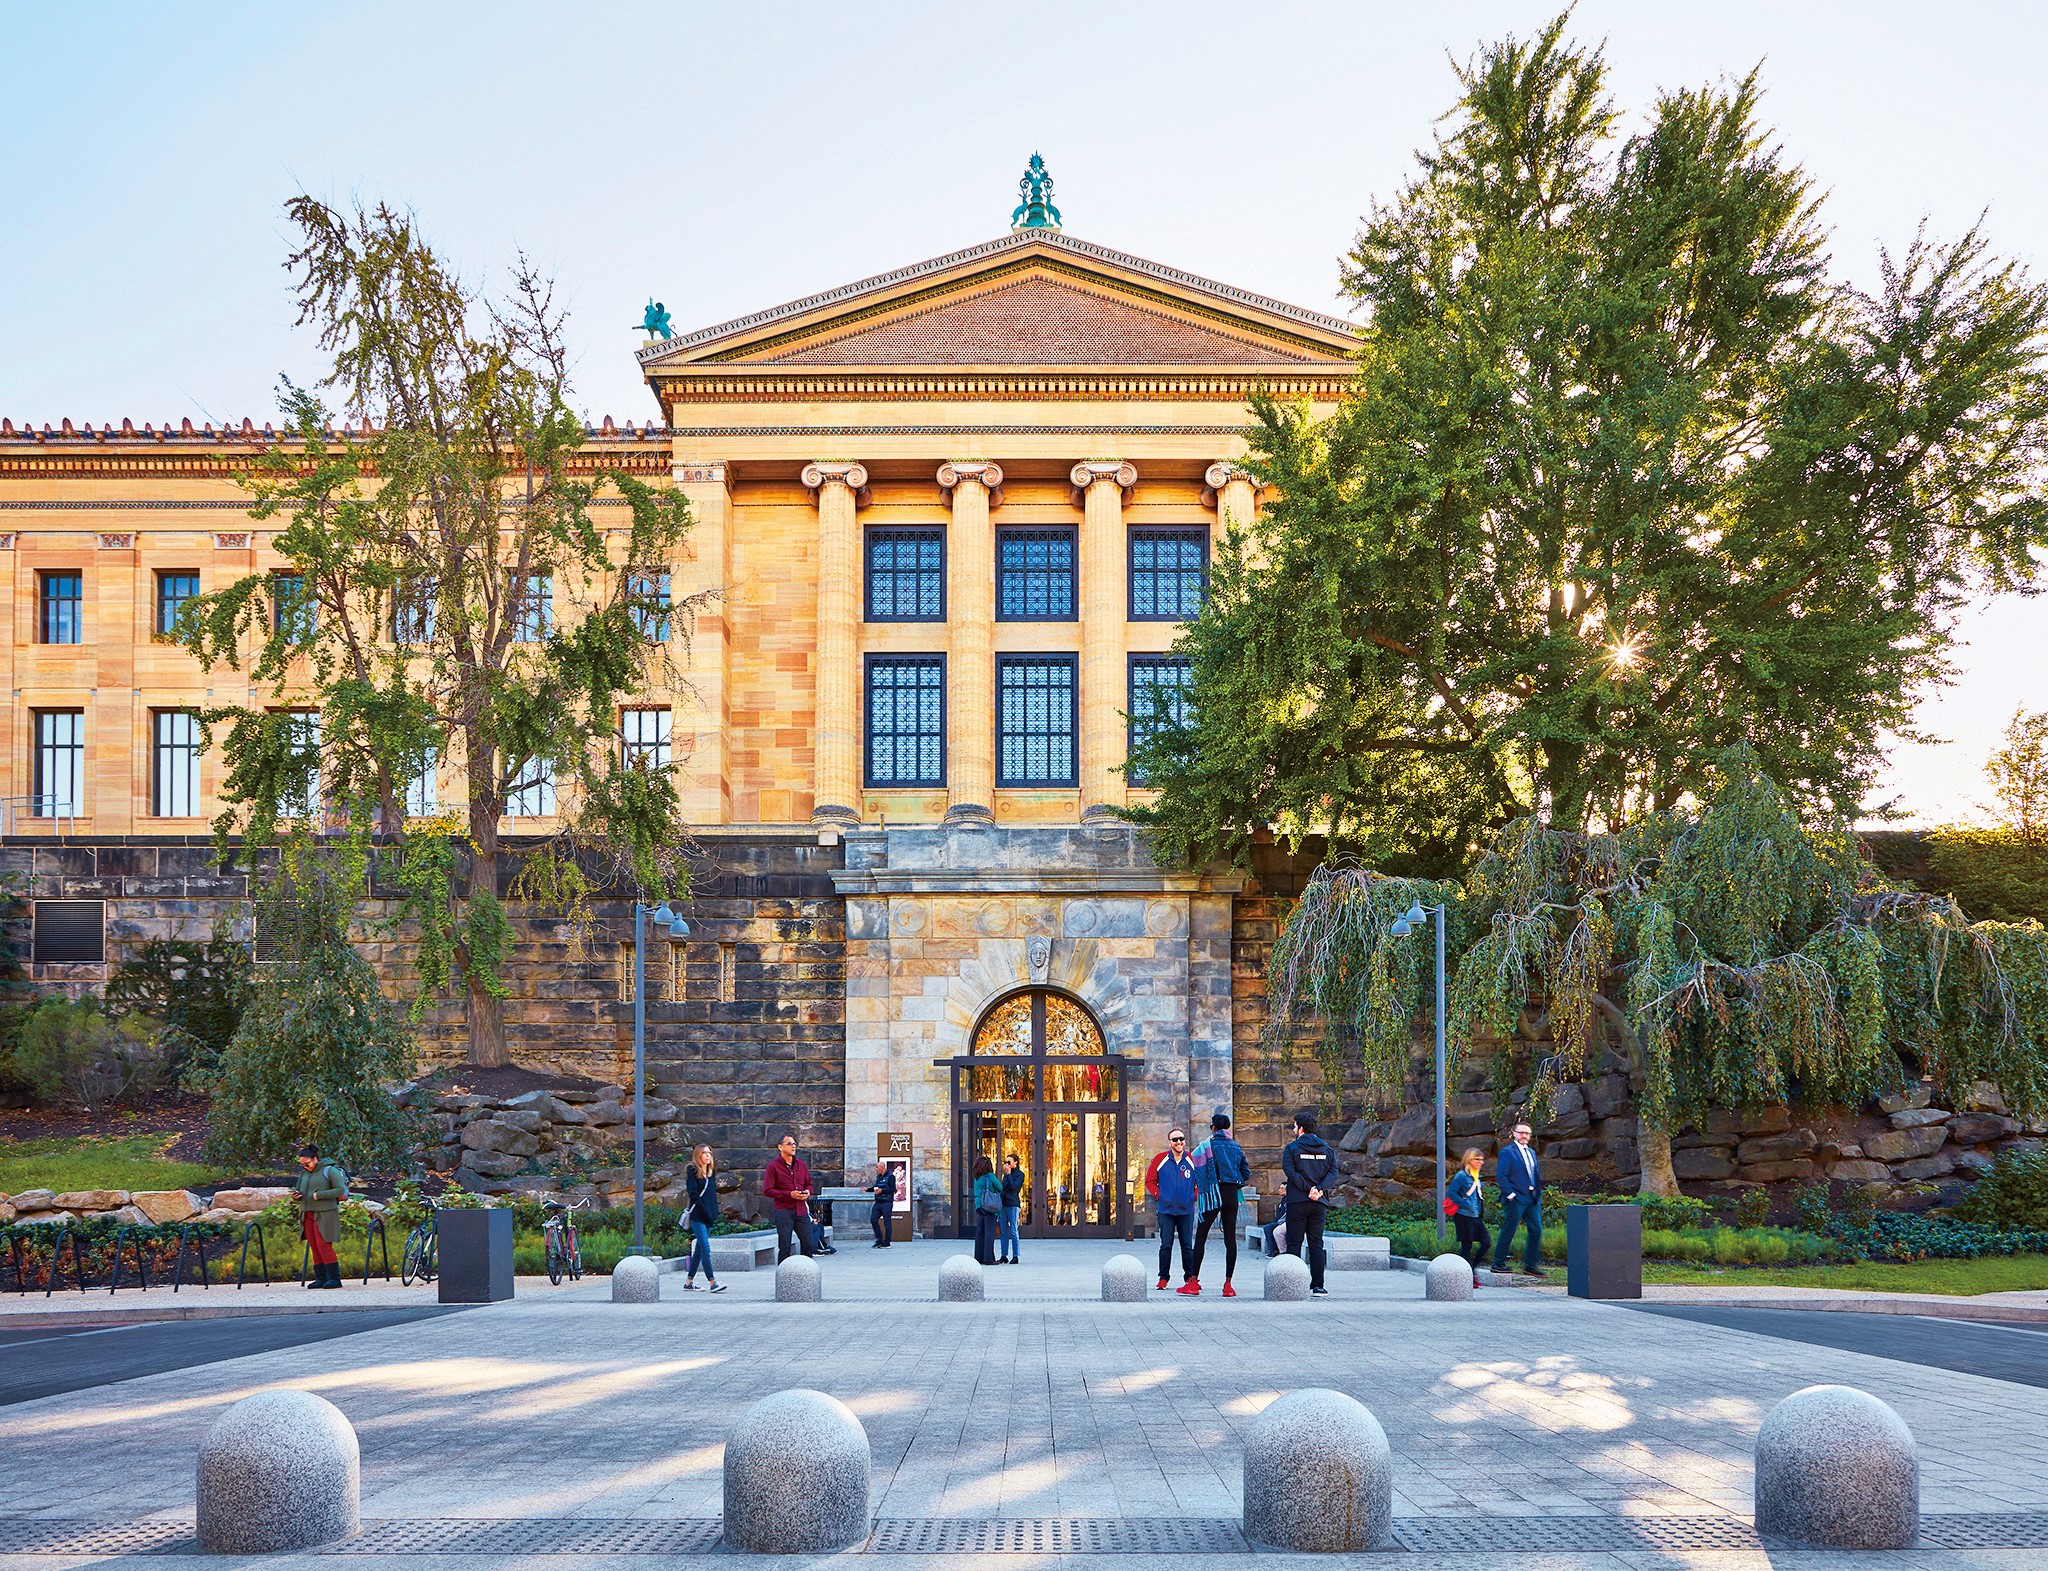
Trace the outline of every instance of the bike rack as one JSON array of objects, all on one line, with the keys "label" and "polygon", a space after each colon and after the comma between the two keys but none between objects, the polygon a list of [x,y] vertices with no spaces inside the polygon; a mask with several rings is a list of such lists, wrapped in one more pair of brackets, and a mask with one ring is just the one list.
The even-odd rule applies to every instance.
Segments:
[{"label": "bike rack", "polygon": [[[119,1288],[122,1264],[122,1246],[135,1224],[125,1224],[116,1231],[113,1246],[113,1257],[109,1290],[110,1296]],[[141,1241],[138,1237],[134,1243],[137,1272],[142,1290],[146,1291],[149,1286],[147,1262]]]},{"label": "bike rack", "polygon": [[[173,1291],[175,1295],[182,1283],[182,1268],[188,1243],[194,1227],[206,1227],[212,1224],[192,1223],[188,1222],[180,1230],[176,1257],[174,1263]],[[210,1289],[210,1281],[207,1277],[205,1255],[206,1234],[202,1232],[196,1241],[198,1246],[196,1252],[201,1289]]]},{"label": "bike rack", "polygon": [[252,1236],[256,1244],[263,1272],[264,1285],[270,1285],[267,1257],[267,1248],[257,1222],[246,1225],[241,1249],[236,1288],[238,1292],[246,1281],[246,1266],[249,1244]]},{"label": "bike rack", "polygon": [[72,1244],[74,1266],[78,1287],[82,1294],[86,1292],[85,1273],[80,1242],[73,1230],[67,1225],[59,1235],[53,1248],[49,1282],[46,1288],[46,1298],[52,1296],[60,1276],[62,1247],[67,1240]]},{"label": "bike rack", "polygon": [[383,1219],[372,1216],[366,1231],[363,1274],[363,1284],[367,1287],[370,1277],[371,1239],[375,1239],[379,1243],[384,1280],[388,1283],[392,1276],[388,1255],[388,1236]]},{"label": "bike rack", "polygon": [[10,1249],[11,1261],[17,1280],[17,1291],[24,1296],[29,1291],[21,1251],[21,1240],[19,1236],[15,1236],[10,1239]]}]

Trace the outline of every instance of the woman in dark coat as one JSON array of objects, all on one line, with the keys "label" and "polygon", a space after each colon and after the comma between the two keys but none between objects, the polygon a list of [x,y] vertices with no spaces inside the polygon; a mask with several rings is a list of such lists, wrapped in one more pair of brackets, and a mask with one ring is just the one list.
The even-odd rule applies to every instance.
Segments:
[{"label": "woman in dark coat", "polygon": [[309,1144],[300,1152],[298,1160],[303,1173],[296,1184],[302,1212],[302,1234],[311,1253],[314,1274],[306,1285],[310,1288],[339,1289],[342,1285],[335,1245],[340,1237],[339,1208],[348,1195],[348,1176],[339,1163],[329,1159],[323,1160],[317,1146]]},{"label": "woman in dark coat", "polygon": [[687,1199],[685,1217],[693,1237],[693,1244],[685,1275],[684,1290],[695,1290],[694,1276],[701,1264],[709,1291],[716,1293],[726,1289],[715,1281],[711,1260],[709,1228],[717,1221],[719,1213],[714,1158],[709,1143],[700,1143],[695,1150],[692,1163],[685,1176]]},{"label": "woman in dark coat", "polygon": [[991,1158],[984,1154],[976,1158],[972,1167],[972,1185],[971,1200],[975,1230],[974,1258],[985,1267],[997,1263],[996,1242],[1001,1210],[1001,1184],[994,1174],[994,1166]]}]

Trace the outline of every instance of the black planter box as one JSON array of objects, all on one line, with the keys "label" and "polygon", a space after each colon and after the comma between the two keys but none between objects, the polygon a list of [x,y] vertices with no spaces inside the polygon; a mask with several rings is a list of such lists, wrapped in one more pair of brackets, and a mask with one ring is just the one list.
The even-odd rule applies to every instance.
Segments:
[{"label": "black planter box", "polygon": [[1634,1299],[1642,1298],[1642,1263],[1641,1210],[1637,1205],[1574,1205],[1566,1207],[1567,1275],[1569,1296],[1597,1300]]},{"label": "black planter box", "polygon": [[511,1299],[514,1295],[514,1217],[510,1208],[476,1209],[436,1209],[439,1303],[485,1303]]}]

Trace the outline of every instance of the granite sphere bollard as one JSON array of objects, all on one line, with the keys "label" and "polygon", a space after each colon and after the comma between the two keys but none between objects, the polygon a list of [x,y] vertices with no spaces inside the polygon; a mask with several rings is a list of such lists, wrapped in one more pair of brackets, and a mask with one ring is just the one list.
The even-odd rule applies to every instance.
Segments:
[{"label": "granite sphere bollard", "polygon": [[1907,1548],[1916,1541],[1919,1521],[1919,1479],[1916,1443],[1907,1425],[1888,1404],[1860,1390],[1840,1385],[1817,1385],[1792,1394],[1774,1406],[1758,1434],[1754,1463],[1755,1521],[1758,1534],[1819,1548],[1873,1550]]},{"label": "granite sphere bollard", "polygon": [[1281,1255],[1267,1261],[1264,1272],[1263,1297],[1270,1301],[1305,1301],[1309,1298],[1311,1277],[1308,1266],[1301,1260],[1290,1255]]},{"label": "granite sphere bollard", "polygon": [[815,1259],[799,1255],[792,1255],[777,1266],[775,1276],[775,1298],[777,1302],[818,1302],[822,1300],[822,1270]]},{"label": "granite sphere bollard", "polygon": [[1333,1390],[1312,1388],[1287,1393],[1268,1406],[1248,1428],[1243,1453],[1243,1531],[1253,1544],[1290,1551],[1325,1553],[1376,1550],[1389,1534],[1392,1506],[1392,1458],[1385,1432],[1371,1412],[1354,1398]]},{"label": "granite sphere bollard", "polygon": [[740,1420],[726,1443],[723,1470],[724,1543],[728,1549],[761,1553],[810,1553],[842,1550],[863,1542],[870,1529],[870,1446],[860,1419],[842,1402],[817,1390],[791,1389],[761,1399]]},{"label": "granite sphere bollard", "polygon": [[656,1263],[650,1256],[625,1256],[616,1263],[611,1274],[611,1301],[615,1303],[652,1303],[660,1300],[660,1272]]},{"label": "granite sphere bollard", "polygon": [[1469,1301],[1474,1296],[1474,1271],[1470,1263],[1462,1256],[1452,1253],[1435,1255],[1428,1263],[1425,1274],[1425,1298],[1433,1302]]},{"label": "granite sphere bollard", "polygon": [[197,1534],[200,1547],[209,1553],[258,1554],[309,1548],[353,1536],[360,1531],[360,1457],[357,1437],[348,1419],[332,1404],[310,1392],[282,1389],[261,1392],[232,1404],[209,1429],[199,1445],[197,1472]]},{"label": "granite sphere bollard", "polygon": [[1144,1302],[1147,1297],[1147,1276],[1145,1264],[1133,1255],[1119,1253],[1109,1258],[1102,1267],[1100,1281],[1101,1300],[1108,1302]]},{"label": "granite sphere bollard", "polygon": [[976,1302],[984,1299],[984,1271],[980,1263],[969,1255],[954,1255],[943,1261],[939,1272],[938,1297],[941,1302]]}]

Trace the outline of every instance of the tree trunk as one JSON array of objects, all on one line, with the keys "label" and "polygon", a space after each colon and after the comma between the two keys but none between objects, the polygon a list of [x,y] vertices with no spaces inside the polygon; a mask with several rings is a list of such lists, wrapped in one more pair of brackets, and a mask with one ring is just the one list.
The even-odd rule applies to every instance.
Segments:
[{"label": "tree trunk", "polygon": [[1668,1131],[1649,1127],[1638,1120],[1638,1142],[1640,1162],[1639,1194],[1673,1197],[1681,1193],[1672,1165],[1671,1137]]},{"label": "tree trunk", "polygon": [[510,1060],[505,1040],[503,999],[490,993],[474,973],[470,972],[467,977],[468,1062],[479,1067],[492,1068],[509,1066]]},{"label": "tree trunk", "polygon": [[[494,788],[496,754],[473,735],[466,753],[470,784],[470,849],[466,859],[467,873],[460,890],[465,912],[479,890],[495,894],[498,884],[498,818],[502,805]],[[503,997],[493,993],[465,954],[463,969],[467,994],[466,1010],[469,1039],[468,1061],[480,1068],[508,1067],[510,1060],[505,1040]]]}]

